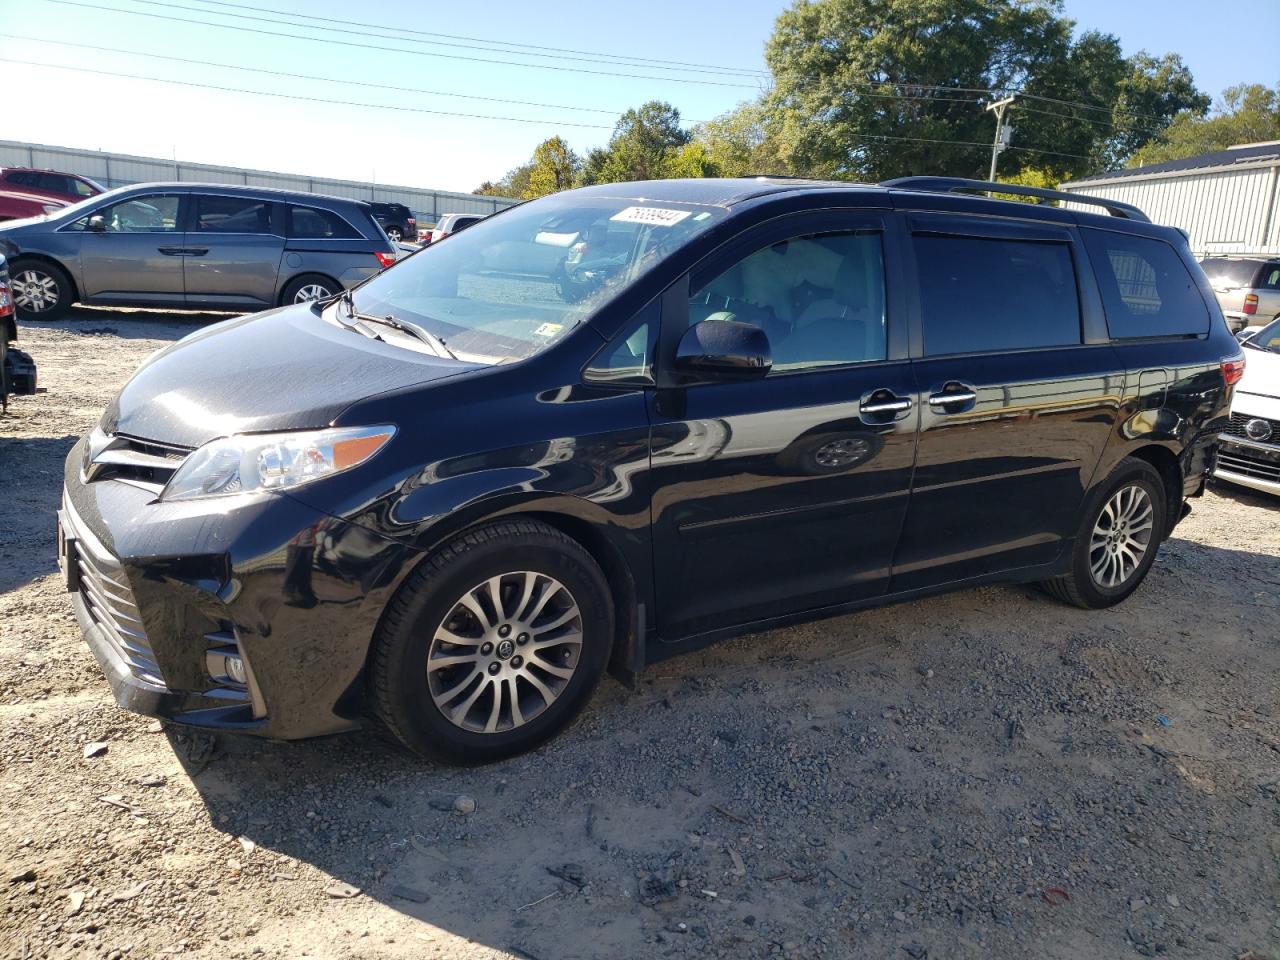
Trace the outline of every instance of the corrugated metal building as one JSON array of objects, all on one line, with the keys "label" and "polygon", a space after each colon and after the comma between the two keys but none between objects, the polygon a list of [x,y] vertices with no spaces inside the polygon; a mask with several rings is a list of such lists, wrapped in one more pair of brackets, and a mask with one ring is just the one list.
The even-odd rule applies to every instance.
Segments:
[{"label": "corrugated metal building", "polygon": [[1142,209],[1155,222],[1183,228],[1190,234],[1190,245],[1197,256],[1255,254],[1280,255],[1280,141],[1237,146],[1180,160],[1095,175],[1062,184],[1059,189],[1131,203]]},{"label": "corrugated metal building", "polygon": [[130,155],[0,140],[0,167],[31,167],[56,170],[88,177],[110,188],[155,181],[180,181],[237,184],[293,190],[369,201],[400,202],[412,209],[421,223],[433,223],[446,213],[491,213],[518,202],[512,199],[414,187],[377,184],[134,156]]}]

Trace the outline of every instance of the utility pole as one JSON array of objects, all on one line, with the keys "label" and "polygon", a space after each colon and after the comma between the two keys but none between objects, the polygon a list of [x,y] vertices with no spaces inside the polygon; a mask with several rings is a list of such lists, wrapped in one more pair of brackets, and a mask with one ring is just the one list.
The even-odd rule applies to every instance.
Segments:
[{"label": "utility pole", "polygon": [[994,111],[997,121],[988,180],[993,183],[996,179],[997,163],[999,154],[1009,146],[1013,128],[1005,125],[1004,120],[1005,114],[1009,107],[1013,105],[1017,98],[1015,93],[987,105],[985,109],[989,111]]}]

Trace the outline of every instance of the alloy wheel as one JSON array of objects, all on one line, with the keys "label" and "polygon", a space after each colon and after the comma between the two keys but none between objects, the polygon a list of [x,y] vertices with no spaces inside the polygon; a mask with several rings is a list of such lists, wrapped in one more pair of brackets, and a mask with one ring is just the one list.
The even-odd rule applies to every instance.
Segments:
[{"label": "alloy wheel", "polygon": [[43,313],[56,307],[59,301],[59,289],[56,281],[51,275],[35,269],[27,269],[11,277],[11,285],[14,302],[16,306],[32,313]]},{"label": "alloy wheel", "polygon": [[325,298],[331,296],[333,292],[323,285],[316,283],[301,286],[295,295],[294,303],[302,303]]},{"label": "alloy wheel", "polygon": [[435,706],[456,726],[474,733],[499,733],[522,727],[546,711],[564,692],[578,667],[583,643],[583,620],[577,601],[564,585],[548,575],[531,571],[516,571],[492,577],[466,591],[455,601],[433,635],[425,664],[429,691]]},{"label": "alloy wheel", "polygon": [[1150,547],[1153,533],[1154,508],[1147,490],[1139,484],[1132,483],[1121,487],[1106,502],[1095,524],[1090,541],[1089,561],[1092,578],[1099,586],[1112,589],[1122,586],[1135,574]]}]

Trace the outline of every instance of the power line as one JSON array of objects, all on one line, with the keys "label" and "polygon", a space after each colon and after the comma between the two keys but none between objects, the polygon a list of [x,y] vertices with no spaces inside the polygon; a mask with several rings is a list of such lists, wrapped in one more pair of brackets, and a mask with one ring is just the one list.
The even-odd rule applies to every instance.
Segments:
[{"label": "power line", "polygon": [[[990,150],[992,144],[973,141],[963,141],[870,134],[865,134],[858,137],[863,140],[882,140],[916,142],[955,146],[972,147]],[[1005,149],[1086,160],[1093,159],[1087,156],[1037,148],[1014,146],[1009,146]]]},{"label": "power line", "polygon": [[223,92],[244,93],[263,96],[331,105],[349,106],[474,119],[496,120],[546,125],[555,125],[594,129],[612,130],[613,126],[504,116],[487,115],[385,104],[350,101],[225,86],[63,65],[42,63],[0,56],[0,62],[5,62],[41,68],[64,70],[97,75],[177,85]]},{"label": "power line", "polygon": [[175,22],[206,26],[248,33],[328,44],[348,48],[352,47],[436,58],[442,58],[544,70],[673,83],[705,85],[746,89],[757,89],[756,85],[702,79],[631,74],[548,64],[535,64],[429,51],[415,50],[344,40],[308,36],[239,25],[217,23],[137,10],[128,10],[74,0],[47,0],[51,3]]},{"label": "power line", "polygon": [[[373,23],[324,17],[313,14],[300,14],[290,11],[258,7],[221,0],[199,0],[204,4],[265,13],[277,14],[302,19],[354,26],[368,27],[389,32],[495,44],[508,47],[520,47],[532,50],[596,57],[603,57],[618,61],[628,61],[634,64],[656,64],[680,67],[694,67],[748,75],[764,75],[765,71],[753,68],[740,68],[721,65],[654,58],[637,57],[623,54],[607,54],[602,52],[523,43],[464,35],[460,35]],[[503,52],[515,53],[520,51],[512,50]]]},{"label": "power line", "polygon": [[516,100],[425,89],[296,73],[186,58],[142,51],[11,34],[10,39],[22,40],[97,51],[115,53],[174,62],[189,65],[215,67],[257,73],[272,76],[340,84],[344,86],[356,86],[393,91],[469,99],[508,104],[614,115],[619,115],[624,111],[530,101]]}]

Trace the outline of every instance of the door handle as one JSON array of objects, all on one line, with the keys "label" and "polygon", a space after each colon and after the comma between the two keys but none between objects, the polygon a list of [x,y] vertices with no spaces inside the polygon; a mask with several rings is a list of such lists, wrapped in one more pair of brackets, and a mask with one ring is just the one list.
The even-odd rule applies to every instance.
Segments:
[{"label": "door handle", "polygon": [[208,248],[185,248],[184,253],[191,256],[205,256],[208,252]]},{"label": "door handle", "polygon": [[949,381],[929,396],[927,401],[930,407],[934,412],[942,414],[953,414],[969,411],[977,401],[977,393],[971,385],[956,381]]},{"label": "door handle", "polygon": [[159,252],[167,256],[178,256],[182,255],[186,252],[184,248],[169,246],[163,246],[158,248]]},{"label": "door handle", "polygon": [[884,388],[862,395],[859,410],[860,414],[867,417],[882,418],[888,417],[893,420],[899,420],[914,406],[911,398],[901,397],[889,390]]}]

